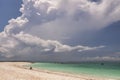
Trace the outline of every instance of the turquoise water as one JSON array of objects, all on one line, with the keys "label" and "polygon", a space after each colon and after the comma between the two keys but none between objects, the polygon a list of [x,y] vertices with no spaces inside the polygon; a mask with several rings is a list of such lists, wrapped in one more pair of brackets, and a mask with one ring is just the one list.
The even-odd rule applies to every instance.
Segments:
[{"label": "turquoise water", "polygon": [[31,65],[30,66],[37,68],[49,70],[53,71],[57,71],[69,73],[76,74],[84,74],[88,75],[101,77],[114,78],[120,79],[120,63],[104,63],[102,66],[101,63],[86,63],[72,64],[67,64],[53,63],[34,63]]}]

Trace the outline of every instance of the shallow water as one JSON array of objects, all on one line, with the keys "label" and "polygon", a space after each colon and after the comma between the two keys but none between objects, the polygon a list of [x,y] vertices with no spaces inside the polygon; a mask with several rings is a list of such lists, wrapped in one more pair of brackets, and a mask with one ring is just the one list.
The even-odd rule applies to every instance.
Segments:
[{"label": "shallow water", "polygon": [[101,77],[114,78],[120,79],[120,63],[103,63],[105,64],[97,63],[86,63],[72,64],[68,64],[54,63],[34,63],[30,66],[37,68],[49,70],[53,71],[57,71],[70,73],[75,74],[86,74],[88,75]]}]

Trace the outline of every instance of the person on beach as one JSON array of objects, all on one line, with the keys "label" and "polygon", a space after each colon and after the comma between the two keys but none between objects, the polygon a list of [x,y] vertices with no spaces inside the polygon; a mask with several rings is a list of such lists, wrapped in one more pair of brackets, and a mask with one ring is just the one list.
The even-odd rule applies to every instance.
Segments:
[{"label": "person on beach", "polygon": [[32,70],[32,69],[31,65],[29,69]]}]

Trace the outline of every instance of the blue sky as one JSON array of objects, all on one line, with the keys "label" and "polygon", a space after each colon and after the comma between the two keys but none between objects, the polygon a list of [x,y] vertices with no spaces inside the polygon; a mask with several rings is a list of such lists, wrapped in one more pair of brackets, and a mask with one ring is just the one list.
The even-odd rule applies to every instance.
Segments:
[{"label": "blue sky", "polygon": [[19,11],[20,8],[22,3],[22,0],[0,0],[0,31],[3,31],[4,27],[8,24],[8,20],[12,19],[10,18],[15,18],[21,15],[21,13]]},{"label": "blue sky", "polygon": [[0,13],[1,11],[0,18],[0,60],[28,60],[33,61],[31,60],[44,61],[95,61],[99,60],[116,61],[120,61],[120,35],[119,37],[120,31],[120,15],[119,17],[120,11],[120,0],[115,0],[117,1],[111,0],[98,0],[66,0],[68,1],[62,0],[22,0],[24,1],[18,0],[0,0]]}]

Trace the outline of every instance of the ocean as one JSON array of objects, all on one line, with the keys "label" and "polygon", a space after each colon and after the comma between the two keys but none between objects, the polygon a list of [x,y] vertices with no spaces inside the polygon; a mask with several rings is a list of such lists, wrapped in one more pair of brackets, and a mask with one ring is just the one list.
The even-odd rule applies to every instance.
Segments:
[{"label": "ocean", "polygon": [[34,68],[43,69],[53,71],[63,72],[68,73],[80,75],[78,74],[84,74],[92,76],[95,76],[109,78],[114,78],[118,80],[120,79],[120,63],[110,62],[101,63],[99,62],[93,63],[89,62],[91,63],[34,63],[29,66],[32,66]]}]

